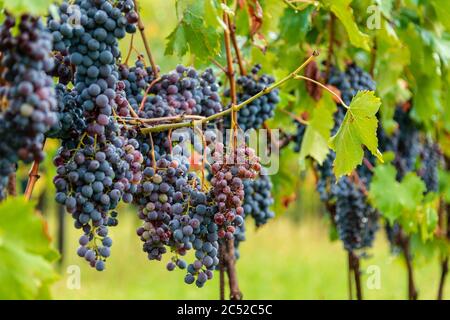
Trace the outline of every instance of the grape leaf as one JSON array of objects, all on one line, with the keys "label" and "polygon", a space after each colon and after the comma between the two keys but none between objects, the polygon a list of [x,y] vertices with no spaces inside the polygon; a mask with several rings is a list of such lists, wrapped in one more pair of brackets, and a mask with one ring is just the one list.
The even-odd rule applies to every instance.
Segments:
[{"label": "grape leaf", "polygon": [[287,44],[292,45],[298,45],[305,37],[307,33],[311,28],[311,14],[314,10],[314,6],[309,6],[301,11],[297,11],[289,7],[285,9],[283,15],[280,19],[279,23],[280,37],[285,40]]},{"label": "grape leaf", "polygon": [[209,57],[214,56],[220,52],[220,41],[221,37],[220,28],[218,28],[216,24],[212,25],[206,24],[206,22],[217,21],[217,19],[205,18],[205,12],[211,13],[212,7],[204,5],[203,0],[201,5],[184,6],[177,25],[170,35],[166,38],[167,40],[165,55],[171,55],[176,54],[181,57],[185,55],[188,51],[193,55],[200,60],[207,60]]},{"label": "grape leaf", "polygon": [[307,156],[311,156],[313,158],[320,164],[322,164],[326,157],[329,151],[328,145],[328,141],[330,137],[330,132],[334,124],[333,115],[336,110],[336,104],[333,100],[330,95],[324,95],[313,112],[309,124],[306,129],[301,148],[300,155],[300,161],[303,161]]},{"label": "grape leaf", "polygon": [[344,26],[349,37],[350,43],[356,47],[369,51],[370,51],[370,37],[366,34],[360,31],[355,21],[352,8],[350,6],[352,0],[322,0],[325,6],[331,10],[341,22]]},{"label": "grape leaf", "polygon": [[47,233],[45,224],[41,217],[34,212],[34,203],[26,201],[23,197],[9,198],[0,205],[0,284],[0,299],[29,299],[48,298],[47,294],[49,285],[58,279],[58,276],[54,270],[51,263],[58,258],[58,254],[50,245],[50,239]]},{"label": "grape leaf", "polygon": [[377,165],[374,170],[374,175],[370,185],[369,198],[373,206],[380,211],[383,216],[391,223],[398,222],[408,234],[419,233],[424,241],[432,237],[434,231],[437,225],[436,200],[431,197],[425,197],[424,193],[426,189],[424,182],[413,172],[408,173],[400,183],[396,179],[396,168],[391,164]]},{"label": "grape leaf", "polygon": [[351,173],[362,161],[364,153],[362,145],[364,145],[382,162],[382,156],[378,148],[377,128],[378,122],[376,115],[381,104],[380,99],[376,97],[372,91],[359,91],[351,102],[344,119],[338,131],[330,140],[330,146],[336,153],[336,157],[334,161],[334,172],[337,177]]}]

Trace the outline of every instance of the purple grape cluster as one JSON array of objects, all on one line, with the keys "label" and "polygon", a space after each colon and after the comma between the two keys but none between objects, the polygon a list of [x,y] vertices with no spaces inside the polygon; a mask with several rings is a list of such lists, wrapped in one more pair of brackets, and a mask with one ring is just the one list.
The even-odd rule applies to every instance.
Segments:
[{"label": "purple grape cluster", "polygon": [[[54,162],[57,168],[57,173],[54,182],[57,192],[55,199],[59,203],[64,205],[75,221],[74,225],[78,229],[82,229],[84,234],[80,239],[80,244],[83,242],[82,247],[77,251],[79,255],[86,258],[93,267],[100,271],[104,269],[104,261],[107,256],[103,255],[95,240],[99,238],[103,240],[107,233],[108,227],[117,225],[117,213],[113,211],[121,200],[127,203],[131,203],[141,178],[141,172],[142,154],[137,150],[139,146],[136,140],[128,140],[119,136],[114,137],[111,141],[107,141],[104,136],[95,138],[88,135],[83,140],[83,145],[76,148],[68,148],[62,145]],[[85,243],[82,239],[90,239]],[[95,255],[88,253],[94,251]]]},{"label": "purple grape cluster", "polygon": [[[142,180],[136,193],[135,202],[139,208],[139,217],[144,223],[136,232],[143,243],[143,251],[146,252],[149,260],[160,260],[169,248],[174,255],[166,266],[170,272],[176,268],[187,269],[188,273],[185,278],[185,282],[190,284],[195,282],[198,287],[202,287],[207,280],[212,278],[212,272],[219,263],[217,255],[218,249],[218,229],[214,222],[214,214],[216,210],[208,193],[201,191],[199,181],[195,174],[189,171],[189,163],[187,158],[155,154],[155,164],[145,167]],[[194,249],[196,260],[188,265],[182,257],[186,255],[186,251]]]},{"label": "purple grape cluster", "polygon": [[268,220],[274,217],[274,212],[270,210],[274,202],[272,195],[272,183],[269,176],[267,174],[266,170],[261,170],[261,174],[255,180],[247,179],[243,180],[244,186],[244,200],[243,205],[245,217],[252,217],[257,227],[259,227],[267,223]]},{"label": "purple grape cluster", "polygon": [[69,56],[67,50],[61,52],[56,51],[53,56],[54,58],[54,66],[52,70],[48,74],[53,77],[57,78],[60,84],[66,85],[73,81],[73,72],[72,67]]},{"label": "purple grape cluster", "polygon": [[[261,128],[264,122],[274,116],[274,111],[280,100],[278,89],[275,89],[270,92],[254,100],[238,112],[238,124],[242,130],[255,129]],[[275,81],[273,77],[265,74],[258,76],[262,66],[258,64],[253,67],[250,74],[238,78],[236,82],[237,84],[237,102],[240,103],[250,98],[271,85]],[[225,92],[225,96],[230,96],[230,92],[229,90]]]},{"label": "purple grape cluster", "polygon": [[217,143],[213,156],[214,162],[211,167],[213,176],[211,181],[213,197],[217,205],[218,211],[214,217],[214,222],[218,225],[219,229],[218,233],[219,239],[233,239],[236,227],[243,224],[245,215],[243,205],[244,195],[244,179],[255,179],[261,168],[258,157],[255,154],[254,150],[244,145],[237,146],[235,150],[228,154],[223,153],[225,150],[223,144]]},{"label": "purple grape cluster", "polygon": [[[331,213],[341,241],[342,241],[345,249],[349,251],[361,250],[371,246],[374,240],[375,234],[379,227],[378,223],[379,213],[369,204],[362,185],[369,186],[373,174],[364,166],[358,167],[356,171],[360,180],[359,183],[347,176],[336,181],[333,171],[333,162],[335,158],[335,153],[331,151],[322,164],[317,166],[318,180],[316,186],[321,199],[327,206]],[[329,83],[338,88],[345,103],[349,104],[356,93],[361,90],[374,90],[375,84],[368,74],[354,64],[350,64],[347,68],[346,72],[340,72],[336,67],[332,67]],[[345,116],[344,109],[340,106],[334,116],[335,124],[331,134],[335,134],[339,128]],[[366,152],[365,156],[369,161],[373,162],[373,157]]]},{"label": "purple grape cluster", "polygon": [[[56,101],[52,78],[46,75],[53,67],[53,61],[51,56],[52,44],[51,35],[45,29],[40,19],[25,14],[17,19],[10,15],[6,15],[4,22],[0,27],[0,51],[2,55],[0,66],[2,71],[0,77],[5,87],[0,88],[2,98],[7,101],[5,110],[0,115],[0,163],[0,199],[6,195],[3,191],[6,185],[8,175],[14,171],[19,160],[29,163],[35,160],[42,161],[44,157],[43,146],[45,132],[56,122]],[[17,35],[15,33],[14,29],[17,29]]]},{"label": "purple grape cluster", "polygon": [[154,85],[149,91],[155,96],[149,102],[156,107],[162,103],[167,104],[175,114],[210,116],[222,111],[222,104],[218,93],[219,87],[216,82],[212,69],[206,69],[203,73],[199,74],[195,69],[178,65],[175,70],[167,74],[161,76],[161,80]]},{"label": "purple grape cluster", "polygon": [[[62,145],[55,160],[57,175],[54,180],[57,191],[56,201],[64,205],[75,221],[75,227],[83,230],[78,254],[86,259],[90,265],[100,271],[105,268],[105,261],[110,253],[111,242],[107,236],[108,227],[118,225],[117,214],[115,210],[119,202],[131,203],[136,192],[142,176],[141,167],[144,160],[137,140],[123,134],[124,129],[113,116],[125,101],[125,84],[119,80],[119,74],[116,62],[121,56],[117,41],[124,37],[127,31],[133,31],[129,24],[136,20],[124,17],[132,12],[132,8],[116,7],[113,2],[105,0],[77,0],[71,5],[64,1],[60,7],[60,21],[49,18],[48,27],[52,32],[56,51],[66,52],[75,71],[72,91],[60,86],[61,98],[60,126],[57,135],[62,141]],[[98,245],[99,238],[104,245]]]}]

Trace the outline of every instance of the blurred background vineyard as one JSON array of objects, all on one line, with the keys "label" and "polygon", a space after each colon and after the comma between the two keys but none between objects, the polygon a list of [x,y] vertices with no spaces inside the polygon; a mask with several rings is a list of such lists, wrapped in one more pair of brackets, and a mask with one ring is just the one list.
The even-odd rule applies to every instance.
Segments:
[{"label": "blurred background vineyard", "polygon": [[[313,175],[306,171],[291,197],[285,198],[286,202],[293,201],[286,212],[257,230],[249,223],[247,239],[240,247],[241,256],[237,263],[239,282],[245,299],[348,299],[347,268],[347,255],[339,241],[331,241],[337,237],[330,230],[330,222],[315,190]],[[73,222],[70,216],[57,207],[53,199],[55,193],[52,178],[55,174],[51,160],[58,147],[54,140],[46,144],[47,157],[34,196],[35,204],[48,222],[48,227],[55,248],[61,249],[61,260],[56,263],[61,277],[52,288],[52,298],[57,299],[217,299],[219,295],[218,277],[201,289],[184,284],[183,279],[185,273],[179,270],[170,273],[165,270],[165,263],[149,262],[141,249],[141,242],[134,232],[140,223],[132,206],[121,206],[119,227],[110,229],[114,241],[113,254],[109,260],[106,271],[100,273],[91,268],[75,254],[78,243],[78,231],[72,227]],[[362,260],[363,286],[370,275],[365,272],[371,266],[377,266],[380,271],[380,289],[365,288],[365,299],[407,299],[407,277],[403,259],[392,254],[383,231],[379,231],[373,250],[369,250],[367,258]],[[166,38],[177,23],[174,0],[141,0],[142,15],[146,28],[146,34],[150,42],[157,63],[163,72],[171,70],[180,63],[191,64],[189,57],[182,59],[164,55]],[[423,254],[415,259],[415,276],[421,299],[435,299],[440,275],[438,254],[424,247]],[[67,285],[71,275],[68,271],[73,264],[81,268],[81,288],[73,289]],[[143,50],[141,41],[136,37],[132,57]],[[22,190],[27,182],[27,168],[21,167]],[[128,52],[130,41],[130,35],[122,41],[122,52]],[[269,15],[280,15],[284,7],[280,1],[279,12],[270,10]],[[270,60],[266,58],[263,62],[265,68],[270,72]],[[292,163],[293,169],[286,172],[299,172],[297,163]],[[450,286],[446,286],[445,297],[450,297]],[[297,65],[299,61],[289,61],[293,65]],[[254,55],[261,55],[258,50]]]}]

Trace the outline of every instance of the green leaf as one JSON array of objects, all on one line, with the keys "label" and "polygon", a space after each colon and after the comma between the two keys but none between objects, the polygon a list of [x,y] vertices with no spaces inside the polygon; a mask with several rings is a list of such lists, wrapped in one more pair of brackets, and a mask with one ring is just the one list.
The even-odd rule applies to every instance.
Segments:
[{"label": "green leaf", "polygon": [[301,148],[300,155],[300,161],[303,161],[306,157],[310,156],[316,160],[321,165],[325,159],[329,151],[328,142],[334,123],[333,119],[333,115],[337,107],[330,95],[323,95],[312,115],[308,125],[306,129]]},{"label": "green leaf", "polygon": [[440,23],[448,30],[446,31],[450,31],[450,2],[447,0],[429,0],[435,9],[435,11]]},{"label": "green leaf", "polygon": [[424,182],[413,172],[408,173],[400,183],[396,179],[397,172],[393,164],[377,165],[374,170],[374,175],[370,187],[369,198],[373,206],[380,211],[383,216],[391,223],[399,223],[407,234],[419,233],[423,242],[432,238],[437,225],[437,214],[436,210],[437,202],[435,197],[424,197],[424,193],[426,189]]},{"label": "green leaf", "polygon": [[[205,12],[211,13],[212,7],[205,5],[204,1],[195,2],[197,5],[186,6],[185,2],[191,3],[191,1],[177,1],[178,10],[182,10],[179,22],[167,39],[165,54],[170,55],[175,54],[181,57],[185,55],[188,51],[198,59],[204,61],[213,56],[217,55],[220,50],[220,42],[222,34],[218,31],[222,30],[217,27],[217,19],[205,18]],[[215,21],[214,25],[210,25],[205,22]]]},{"label": "green leaf", "polygon": [[296,45],[300,44],[302,40],[304,40],[307,33],[311,28],[311,14],[315,7],[310,5],[301,11],[297,11],[290,7],[287,7],[284,11],[283,15],[279,21],[280,37],[284,39],[288,45]]},{"label": "green leaf", "polygon": [[330,140],[330,146],[336,153],[336,157],[334,163],[334,170],[336,177],[351,173],[362,161],[364,153],[362,146],[365,145],[373,155],[383,162],[382,156],[378,148],[377,128],[378,122],[376,115],[381,104],[380,99],[376,97],[372,91],[360,91],[353,99],[348,109],[344,119],[337,133]]},{"label": "green leaf", "polygon": [[351,44],[358,48],[370,51],[370,46],[371,44],[370,37],[366,34],[360,31],[357,25],[353,14],[353,10],[350,6],[352,0],[322,0],[326,7],[334,13],[344,26],[349,37]]},{"label": "green leaf", "polygon": [[47,233],[45,223],[41,217],[34,212],[34,204],[26,201],[23,197],[9,198],[0,205],[0,284],[0,299],[32,299],[45,298],[48,291],[48,286],[59,278],[53,269],[51,262],[58,258],[58,254],[50,245],[50,239]]}]

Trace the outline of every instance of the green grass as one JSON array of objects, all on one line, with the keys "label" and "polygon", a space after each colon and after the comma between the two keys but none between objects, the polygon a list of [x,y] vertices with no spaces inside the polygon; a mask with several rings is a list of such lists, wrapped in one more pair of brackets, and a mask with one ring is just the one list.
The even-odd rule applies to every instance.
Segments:
[{"label": "green grass", "polygon": [[[328,227],[324,221],[318,220],[303,221],[300,225],[286,218],[278,218],[259,230],[249,229],[246,242],[240,247],[241,257],[237,265],[240,287],[246,299],[348,299],[347,287],[346,256],[339,242],[329,242],[328,237]],[[169,256],[162,262],[148,261],[145,254],[141,251],[141,243],[134,231],[139,222],[132,215],[125,212],[122,216],[119,225],[112,233],[113,241],[112,256],[107,263],[107,270],[100,273],[88,267],[86,263],[76,256],[78,231],[67,225],[67,245],[64,265],[61,270],[61,279],[53,288],[53,298],[58,299],[217,299],[219,290],[218,275],[201,289],[183,283],[184,272],[179,270],[172,272],[165,271],[165,263]],[[379,266],[381,285],[379,290],[369,290],[366,285],[367,275],[363,276],[364,296],[368,299],[404,299],[406,294],[406,274],[402,259],[391,258],[383,233],[379,233],[377,241],[369,259],[362,261],[363,272],[371,265]],[[438,261],[430,261],[425,265],[416,267],[416,278],[420,299],[434,299],[436,295],[439,273]],[[70,276],[66,272],[67,265],[79,265],[81,270],[81,288],[77,290],[68,289],[66,284]],[[450,285],[447,285],[446,297],[450,297]],[[54,222],[50,218],[50,226],[54,231]]]}]

